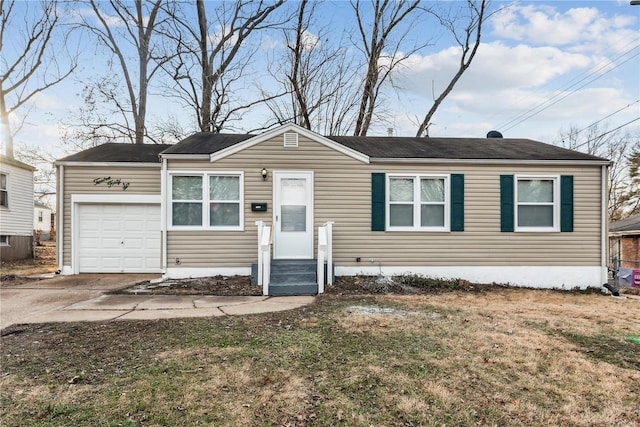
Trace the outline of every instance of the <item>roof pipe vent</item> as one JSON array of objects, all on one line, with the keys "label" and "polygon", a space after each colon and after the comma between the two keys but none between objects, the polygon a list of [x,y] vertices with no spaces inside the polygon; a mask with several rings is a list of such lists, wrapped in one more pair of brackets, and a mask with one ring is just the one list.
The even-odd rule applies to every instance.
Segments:
[{"label": "roof pipe vent", "polygon": [[503,136],[500,132],[495,130],[492,130],[487,133],[486,138],[503,138]]}]

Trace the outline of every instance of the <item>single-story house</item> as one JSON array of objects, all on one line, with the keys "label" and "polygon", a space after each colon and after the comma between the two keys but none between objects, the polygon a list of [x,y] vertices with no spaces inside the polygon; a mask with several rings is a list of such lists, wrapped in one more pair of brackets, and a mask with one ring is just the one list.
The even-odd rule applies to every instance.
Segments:
[{"label": "single-story house", "polygon": [[618,263],[617,267],[636,269],[640,269],[640,213],[629,217],[609,224],[609,241],[611,257]]},{"label": "single-story house", "polygon": [[39,236],[40,241],[50,240],[51,236],[52,224],[52,212],[51,208],[42,203],[38,201],[34,201],[33,227],[35,231]]},{"label": "single-story house", "polygon": [[[302,275],[294,280],[305,283],[338,275],[389,275],[406,273],[544,288],[566,288],[599,286],[607,280],[607,177],[609,160],[527,139],[322,136],[291,123],[257,135],[197,133],[172,146],[105,144],[58,160],[59,264],[63,273],[102,272],[158,272],[169,278],[221,275],[249,275],[252,270],[269,294],[287,293],[275,288],[283,269],[300,273],[321,258],[312,277]],[[323,282],[315,288],[306,288],[302,293],[322,292]],[[319,268],[325,260],[331,268]]]},{"label": "single-story house", "polygon": [[33,204],[34,190],[33,173],[36,168],[4,155],[0,155],[0,260],[16,260],[32,258],[34,254],[33,233]]}]

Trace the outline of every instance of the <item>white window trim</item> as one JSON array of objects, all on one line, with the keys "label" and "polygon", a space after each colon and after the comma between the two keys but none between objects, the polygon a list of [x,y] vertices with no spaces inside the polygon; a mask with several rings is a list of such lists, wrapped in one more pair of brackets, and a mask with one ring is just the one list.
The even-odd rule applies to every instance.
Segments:
[{"label": "white window trim", "polygon": [[10,210],[11,203],[10,198],[10,174],[4,171],[0,174],[5,175],[6,185],[4,189],[1,190],[6,192],[6,197],[7,205],[0,205],[0,209],[5,210]]},{"label": "white window trim", "polygon": [[[514,232],[560,232],[560,175],[514,175]],[[522,227],[518,226],[518,215],[520,203],[518,201],[518,180],[553,180],[553,227]],[[545,205],[542,203],[522,203],[522,205]]]},{"label": "white window trim", "polygon": [[[244,231],[244,171],[238,171],[170,171],[169,174],[167,194],[167,229],[173,231]],[[210,226],[210,205],[211,201],[209,195],[209,176],[239,176],[240,180],[239,185],[239,226]],[[172,187],[173,176],[198,176],[203,179],[202,196],[202,200],[185,200],[180,202],[196,202],[202,204],[202,220],[203,224],[200,226],[191,226],[173,225],[173,210]]]},{"label": "white window trim", "polygon": [[[399,174],[386,174],[385,209],[385,229],[388,231],[407,231],[430,232],[450,232],[450,207],[451,203],[450,192],[450,174]],[[444,226],[423,227],[415,225],[419,222],[421,215],[420,185],[415,184],[424,178],[429,179],[444,179],[444,189],[445,193],[444,204]],[[414,179],[414,199],[412,203],[414,210],[414,227],[394,226],[390,226],[390,180],[393,178],[409,178]],[[404,202],[406,205],[410,202]]]}]

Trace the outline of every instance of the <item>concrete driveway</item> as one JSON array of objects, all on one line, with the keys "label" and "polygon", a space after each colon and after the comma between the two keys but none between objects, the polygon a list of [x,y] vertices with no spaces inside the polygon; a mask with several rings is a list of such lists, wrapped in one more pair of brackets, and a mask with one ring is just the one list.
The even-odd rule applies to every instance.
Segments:
[{"label": "concrete driveway", "polygon": [[0,287],[0,330],[13,324],[30,323],[87,321],[135,320],[188,317],[201,317],[250,314],[288,310],[310,304],[315,300],[313,296],[287,296],[279,297],[257,296],[208,296],[194,295],[190,296],[154,295],[116,295],[104,294],[109,291],[125,288],[142,281],[156,279],[160,275],[138,274],[82,274],[69,276],[60,276],[13,286]]},{"label": "concrete driveway", "polygon": [[46,314],[72,305],[87,300],[98,297],[105,292],[125,288],[141,281],[159,278],[159,274],[83,274],[79,275],[59,276],[50,279],[38,280],[14,286],[0,287],[0,330],[14,323],[29,323]]}]

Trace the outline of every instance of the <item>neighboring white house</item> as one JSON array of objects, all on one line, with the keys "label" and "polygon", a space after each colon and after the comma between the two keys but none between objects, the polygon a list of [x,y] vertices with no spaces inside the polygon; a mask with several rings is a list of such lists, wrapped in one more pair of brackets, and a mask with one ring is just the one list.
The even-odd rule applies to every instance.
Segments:
[{"label": "neighboring white house", "polygon": [[15,260],[33,257],[33,198],[34,192],[33,173],[36,168],[0,154],[0,259],[5,260]]},{"label": "neighboring white house", "polygon": [[34,223],[33,227],[35,231],[40,233],[40,241],[50,240],[51,236],[52,213],[52,209],[38,201],[34,201]]}]

